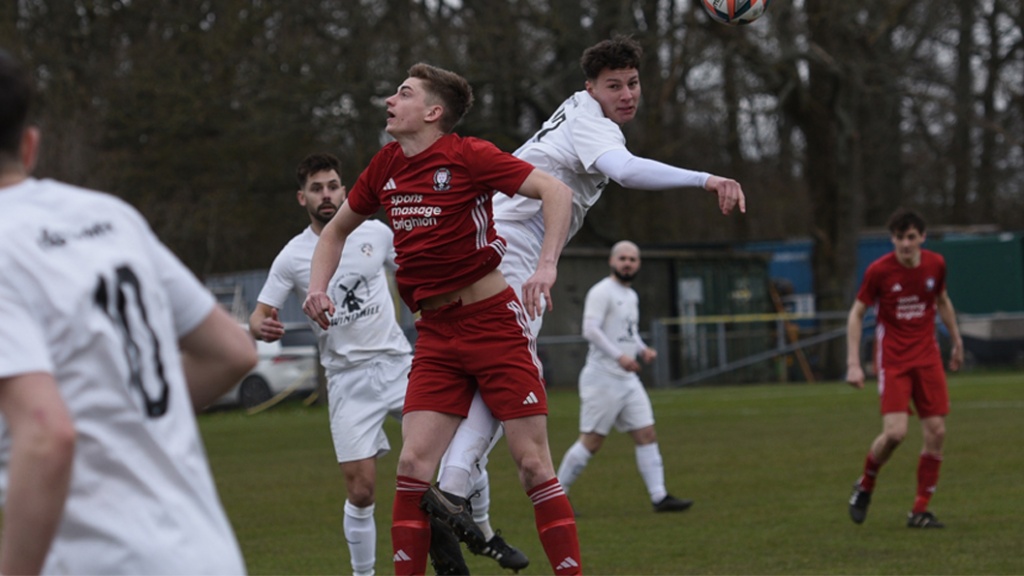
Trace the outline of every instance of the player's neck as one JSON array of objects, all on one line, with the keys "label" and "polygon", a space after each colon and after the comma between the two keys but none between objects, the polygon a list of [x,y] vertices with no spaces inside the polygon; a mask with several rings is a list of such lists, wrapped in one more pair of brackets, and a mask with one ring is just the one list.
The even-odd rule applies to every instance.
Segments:
[{"label": "player's neck", "polygon": [[432,125],[420,131],[395,137],[402,149],[403,153],[406,157],[412,157],[428,149],[446,134]]},{"label": "player's neck", "polygon": [[921,252],[917,251],[916,253],[908,257],[904,258],[897,254],[896,259],[903,267],[908,268],[915,268],[919,266],[921,262]]},{"label": "player's neck", "polygon": [[16,185],[26,180],[29,176],[25,173],[20,171],[11,171],[0,174],[0,188],[3,188]]}]

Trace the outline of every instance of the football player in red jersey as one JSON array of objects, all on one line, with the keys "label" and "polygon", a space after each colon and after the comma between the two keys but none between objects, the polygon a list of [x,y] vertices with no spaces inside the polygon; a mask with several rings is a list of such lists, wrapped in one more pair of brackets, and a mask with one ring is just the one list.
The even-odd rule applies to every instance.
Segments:
[{"label": "football player in red jersey", "polygon": [[939,347],[935,337],[935,316],[937,312],[948,331],[951,343],[950,370],[957,371],[963,360],[963,348],[953,305],[946,289],[946,266],[942,255],[921,248],[926,236],[926,222],[913,210],[899,209],[888,220],[895,250],[869,265],[849,315],[847,331],[848,369],[847,382],[859,389],[864,387],[864,374],[860,361],[860,343],[864,316],[868,307],[877,305],[876,360],[883,428],[872,444],[866,458],[863,474],[854,485],[849,504],[850,517],[857,524],[864,522],[878,472],[906,437],[911,399],[920,419],[924,443],[917,470],[917,495],[908,518],[908,527],[939,528],[944,527],[927,508],[937,483],[945,434],[945,418],[949,411],[948,391]]},{"label": "football player in red jersey", "polygon": [[[555,574],[581,574],[579,546],[572,508],[555,475],[547,438],[547,403],[542,371],[528,321],[541,313],[556,277],[556,265],[568,235],[572,191],[561,181],[485,141],[453,134],[453,129],[472,104],[472,89],[462,76],[425,64],[416,64],[395,94],[387,99],[387,132],[395,139],[374,156],[334,218],[324,227],[314,254],[308,295],[304,305],[305,313],[325,328],[334,305],[326,294],[327,283],[337,267],[346,238],[360,223],[383,208],[394,230],[398,289],[409,308],[421,314],[403,416],[403,445],[399,460],[392,530],[396,574],[424,574],[430,538],[429,518],[420,505],[440,504],[430,480],[460,421],[465,417],[477,388],[493,414],[502,421],[523,487],[532,500],[541,541]],[[521,194],[542,200],[545,231],[538,268],[522,289],[522,303],[498,268],[507,244],[493,229],[491,198],[494,193]]]}]

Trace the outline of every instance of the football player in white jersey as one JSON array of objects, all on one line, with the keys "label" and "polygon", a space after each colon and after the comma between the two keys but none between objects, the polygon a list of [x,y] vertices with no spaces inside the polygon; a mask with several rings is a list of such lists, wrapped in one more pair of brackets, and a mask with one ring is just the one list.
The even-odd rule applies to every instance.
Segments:
[{"label": "football player in white jersey", "polygon": [[[337,459],[345,479],[347,498],[344,505],[343,530],[354,575],[374,574],[376,554],[375,494],[376,460],[391,449],[382,425],[387,415],[400,419],[412,357],[410,344],[399,325],[385,270],[394,270],[393,234],[387,225],[371,219],[357,228],[345,246],[343,263],[330,281],[328,292],[339,305],[327,331],[310,322],[318,338],[320,360],[326,372],[330,427]],[[270,342],[280,339],[285,331],[277,313],[291,292],[304,302],[309,283],[311,260],[320,233],[345,199],[346,189],[341,183],[339,159],[329,154],[312,154],[303,159],[296,171],[298,203],[307,210],[311,224],[288,243],[275,258],[250,319],[250,330],[254,337]]]},{"label": "football player in white jersey", "polygon": [[589,344],[586,362],[579,376],[580,412],[580,436],[564,455],[558,471],[559,479],[565,487],[570,486],[580,475],[592,456],[598,452],[612,427],[630,434],[634,441],[637,466],[649,493],[654,511],[661,512],[684,511],[692,505],[693,501],[674,498],[665,488],[663,463],[658,445],[651,402],[637,374],[641,368],[639,360],[648,364],[656,358],[656,351],[643,343],[638,330],[639,311],[638,296],[630,285],[641,265],[639,248],[633,242],[621,241],[613,246],[609,259],[610,275],[597,283],[586,293],[583,316],[582,332]]},{"label": "football player in white jersey", "polygon": [[[642,49],[636,41],[627,37],[617,36],[588,48],[582,55],[581,66],[586,80],[585,89],[571,95],[527,142],[513,154],[566,183],[573,191],[573,210],[569,239],[579,230],[588,210],[596,203],[610,179],[630,189],[660,190],[690,187],[705,189],[716,194],[721,212],[727,215],[735,209],[745,213],[745,196],[739,183],[731,179],[677,167],[633,155],[627,148],[622,126],[635,118],[641,97],[640,68]],[[508,245],[501,264],[503,274],[517,291],[536,265],[544,229],[540,202],[529,198],[496,194],[493,201],[495,226]],[[439,485],[444,491],[460,496],[480,492],[475,480],[485,474],[486,454],[500,433],[498,424],[477,396],[467,418],[460,426],[442,462]],[[486,534],[490,529],[487,523],[487,498],[471,500],[475,518]],[[531,323],[532,332],[537,336],[543,319],[539,315]]]},{"label": "football player in white jersey", "polygon": [[0,572],[7,574],[57,573],[62,574],[244,574],[244,560],[216,491],[193,412],[223,394],[256,364],[257,356],[251,339],[177,258],[160,243],[138,211],[112,196],[30,176],[40,143],[38,130],[25,124],[31,100],[31,81],[12,56],[0,50],[0,270],[0,490],[5,505],[0,553]]}]

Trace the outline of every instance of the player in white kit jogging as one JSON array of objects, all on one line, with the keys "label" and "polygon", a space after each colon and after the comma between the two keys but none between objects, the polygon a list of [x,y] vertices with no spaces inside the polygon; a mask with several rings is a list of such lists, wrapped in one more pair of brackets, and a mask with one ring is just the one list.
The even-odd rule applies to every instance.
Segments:
[{"label": "player in white kit jogging", "polygon": [[5,504],[3,535],[0,544],[0,572],[7,574],[243,574],[246,569],[236,538],[220,503],[193,413],[223,394],[256,364],[256,351],[250,338],[176,257],[161,244],[137,211],[116,197],[30,176],[38,150],[39,132],[25,123],[31,99],[31,81],[12,57],[0,50],[0,271],[0,492]]},{"label": "player in white kit jogging", "polygon": [[638,295],[630,284],[640,268],[640,250],[633,242],[620,241],[613,247],[609,259],[610,275],[594,285],[586,294],[583,315],[583,335],[590,344],[585,364],[579,376],[580,412],[580,437],[564,455],[558,471],[559,480],[566,487],[571,486],[583,471],[592,456],[599,450],[612,427],[630,434],[634,441],[637,467],[648,490],[654,510],[658,512],[684,511],[692,505],[692,501],[675,498],[666,491],[664,480],[664,469],[655,431],[652,405],[639,377],[640,361],[649,364],[656,356],[656,351],[648,347],[640,337],[638,328],[639,314]]},{"label": "player in white kit jogging", "polygon": [[[411,362],[411,346],[397,322],[385,269],[395,270],[393,234],[388,226],[376,220],[367,220],[354,231],[345,245],[342,262],[329,283],[328,293],[338,306],[327,331],[310,321],[318,339],[321,362],[326,371],[331,434],[340,468],[345,478],[347,497],[344,507],[343,533],[348,545],[354,575],[374,574],[376,551],[375,497],[376,459],[391,450],[382,426],[388,414],[400,420]],[[298,201],[309,213],[310,226],[292,239],[275,258],[250,320],[250,330],[255,337],[267,341],[280,340],[285,328],[276,315],[292,291],[304,303],[309,284],[311,260],[320,233],[345,199],[346,191],[341,181],[339,159],[326,153],[307,156],[297,167]]]},{"label": "player in white kit jogging", "polygon": [[[642,190],[661,190],[688,187],[703,188],[716,194],[721,212],[728,215],[735,207],[745,213],[745,198],[739,182],[703,172],[696,172],[633,155],[627,148],[622,126],[635,117],[641,96],[639,69],[642,53],[640,45],[631,38],[618,36],[594,45],[584,51],[580,64],[586,79],[585,89],[571,95],[542,126],[514,155],[559,178],[573,190],[573,210],[569,239],[579,230],[588,211],[598,200],[611,179],[624,187]],[[493,204],[496,230],[508,243],[501,265],[501,271],[516,291],[535,268],[544,231],[540,201],[528,198],[495,194]],[[477,396],[466,419],[459,427],[442,463],[440,486],[445,491],[461,497],[481,491],[474,481],[485,472],[486,454],[499,432],[498,424]],[[472,498],[473,516],[486,534],[488,499]],[[542,316],[530,322],[534,335],[540,331]]]}]

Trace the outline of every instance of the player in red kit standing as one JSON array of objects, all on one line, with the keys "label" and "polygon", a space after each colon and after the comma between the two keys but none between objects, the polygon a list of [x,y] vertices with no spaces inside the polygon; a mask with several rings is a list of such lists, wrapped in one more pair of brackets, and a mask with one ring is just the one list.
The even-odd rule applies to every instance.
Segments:
[{"label": "player in red kit standing", "polygon": [[925,240],[926,222],[916,212],[900,208],[888,221],[895,251],[878,259],[869,266],[849,315],[847,331],[848,368],[847,382],[859,389],[864,387],[864,375],[860,360],[860,342],[864,316],[868,306],[877,305],[876,358],[883,430],[873,442],[867,455],[862,476],[855,483],[849,502],[851,520],[859,524],[865,520],[878,472],[906,437],[911,399],[920,419],[924,443],[917,470],[917,494],[906,525],[913,528],[940,528],[944,526],[927,508],[937,484],[945,434],[945,418],[949,411],[949,398],[941,354],[935,336],[935,317],[936,311],[948,330],[952,346],[949,369],[957,371],[963,360],[963,348],[953,305],[946,291],[946,266],[942,255],[920,248]]},{"label": "player in red kit standing", "polygon": [[[538,534],[555,574],[581,574],[581,563],[577,533],[571,506],[555,475],[547,437],[547,405],[543,377],[528,319],[538,316],[556,278],[556,265],[569,232],[572,191],[561,181],[482,140],[457,136],[451,132],[472,104],[472,89],[462,76],[424,64],[416,64],[395,94],[387,99],[387,132],[396,139],[375,155],[336,214],[323,229],[313,256],[308,296],[304,304],[304,312],[326,329],[334,305],[324,291],[338,264],[347,237],[361,223],[383,207],[393,228],[397,268],[395,277],[401,296],[412,311],[422,311],[403,413],[403,445],[398,464],[392,528],[395,574],[425,574],[431,531],[425,507],[447,503],[429,483],[459,423],[464,419],[477,389],[493,414],[504,423],[508,444],[522,484],[533,503]],[[491,202],[493,194],[520,194],[542,200],[545,234],[536,271],[522,287],[522,303],[498,268],[507,244],[493,229]]]}]

